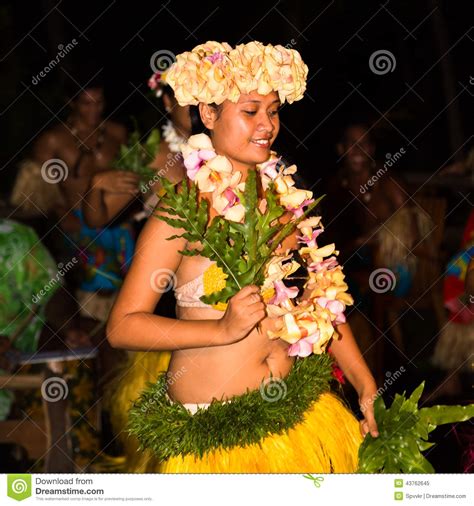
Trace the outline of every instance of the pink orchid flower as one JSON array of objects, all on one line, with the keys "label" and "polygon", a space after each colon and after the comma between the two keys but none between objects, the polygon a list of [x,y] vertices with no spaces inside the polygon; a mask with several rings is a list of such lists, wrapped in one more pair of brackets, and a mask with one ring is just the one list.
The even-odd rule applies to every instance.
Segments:
[{"label": "pink orchid flower", "polygon": [[184,164],[187,170],[187,175],[193,182],[197,173],[204,163],[209,160],[215,157],[216,153],[212,150],[196,150],[191,152],[184,160]]},{"label": "pink orchid flower", "polygon": [[275,295],[267,302],[273,305],[277,305],[289,299],[294,298],[298,295],[298,291],[299,291],[297,287],[286,287],[282,280],[274,281]]},{"label": "pink orchid flower", "polygon": [[240,201],[236,194],[231,188],[227,188],[223,193],[224,197],[228,200],[228,204],[224,208],[223,212],[227,211],[230,207],[234,206],[235,203],[239,203]]},{"label": "pink orchid flower", "polygon": [[316,229],[318,230],[314,230],[311,237],[303,236],[297,236],[298,242],[303,243],[304,243],[309,247],[317,247],[316,238],[324,231],[321,229]]},{"label": "pink orchid flower", "polygon": [[295,215],[295,219],[301,217],[304,213],[304,212],[303,208],[314,202],[314,199],[305,199],[297,208],[293,208],[287,207],[286,209],[291,212]]},{"label": "pink orchid flower", "polygon": [[222,60],[223,56],[221,52],[218,51],[207,57],[207,60],[211,62],[212,63],[214,63]]},{"label": "pink orchid flower", "polygon": [[317,343],[320,337],[319,330],[313,334],[302,339],[291,345],[288,350],[288,356],[293,356],[306,357],[310,355],[313,351],[313,344]]},{"label": "pink orchid flower", "polygon": [[329,310],[333,314],[337,316],[334,322],[337,325],[346,322],[346,318],[344,314],[345,307],[344,303],[338,300],[330,300],[325,297],[320,297],[315,300],[320,306]]},{"label": "pink orchid flower", "polygon": [[335,256],[332,256],[320,262],[315,262],[311,264],[308,266],[308,270],[312,272],[319,272],[323,270],[330,270],[338,266],[338,264],[337,260]]},{"label": "pink orchid flower", "polygon": [[277,164],[280,160],[280,158],[276,158],[276,159],[270,161],[264,165],[262,170],[264,174],[271,178],[273,181],[279,174],[276,168]]}]

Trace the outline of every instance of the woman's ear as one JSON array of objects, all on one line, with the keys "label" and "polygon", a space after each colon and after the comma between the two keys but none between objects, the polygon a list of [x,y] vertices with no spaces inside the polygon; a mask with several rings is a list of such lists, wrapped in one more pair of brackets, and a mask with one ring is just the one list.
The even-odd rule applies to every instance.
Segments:
[{"label": "woman's ear", "polygon": [[199,103],[199,112],[201,120],[204,125],[208,130],[213,130],[216,119],[216,110],[208,104]]}]

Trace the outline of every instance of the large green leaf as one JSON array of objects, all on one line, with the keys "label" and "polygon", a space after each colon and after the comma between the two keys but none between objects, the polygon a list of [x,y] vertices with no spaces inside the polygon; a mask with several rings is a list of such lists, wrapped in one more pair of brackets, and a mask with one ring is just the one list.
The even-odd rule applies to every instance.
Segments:
[{"label": "large green leaf", "polygon": [[282,225],[278,220],[287,210],[278,203],[272,187],[268,188],[265,194],[267,205],[265,213],[260,212],[257,187],[257,171],[249,171],[245,185],[245,190],[238,195],[245,210],[245,217],[242,223],[231,222],[218,215],[208,224],[208,210],[207,201],[203,200],[199,203],[197,188],[194,183],[184,184],[177,187],[163,179],[163,186],[166,192],[162,199],[162,203],[168,215],[157,215],[157,217],[175,228],[185,229],[183,232],[172,237],[184,237],[190,243],[200,243],[200,247],[192,248],[182,252],[186,255],[202,255],[216,262],[227,276],[225,288],[218,292],[201,297],[202,301],[208,304],[215,304],[219,302],[225,302],[243,287],[252,284],[262,285],[264,278],[264,266],[280,243],[296,229],[298,223],[303,220],[320,201],[313,202],[299,219]]},{"label": "large green leaf", "polygon": [[426,450],[435,444],[428,441],[428,434],[439,425],[465,421],[474,417],[474,405],[460,406],[436,406],[419,409],[418,403],[423,391],[424,381],[413,392],[410,397],[406,398],[405,394],[396,394],[391,406],[387,409],[381,397],[377,398],[374,403],[374,413],[380,435],[374,439],[370,434],[366,436],[359,449],[359,473],[434,473],[433,467],[421,452]]}]

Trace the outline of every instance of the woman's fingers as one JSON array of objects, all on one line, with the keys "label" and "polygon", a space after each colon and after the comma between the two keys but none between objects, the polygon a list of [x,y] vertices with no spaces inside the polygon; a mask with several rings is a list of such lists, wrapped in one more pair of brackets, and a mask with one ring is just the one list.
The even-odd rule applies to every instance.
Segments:
[{"label": "woman's fingers", "polygon": [[255,293],[258,293],[259,289],[257,286],[253,285],[248,285],[240,290],[233,298],[233,299],[238,300],[244,299],[246,297]]},{"label": "woman's fingers", "polygon": [[370,433],[373,438],[378,437],[379,435],[377,424],[373,415],[373,413],[366,413],[364,419],[360,423],[361,432],[364,437],[368,433]]},{"label": "woman's fingers", "polygon": [[368,430],[372,436],[374,438],[379,436],[379,434],[377,424],[374,417],[372,413],[371,412],[371,417],[367,416]]}]

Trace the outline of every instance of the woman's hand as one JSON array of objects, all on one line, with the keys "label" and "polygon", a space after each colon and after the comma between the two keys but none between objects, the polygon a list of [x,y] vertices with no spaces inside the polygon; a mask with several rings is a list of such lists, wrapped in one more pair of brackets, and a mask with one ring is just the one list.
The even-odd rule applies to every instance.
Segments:
[{"label": "woman's hand", "polygon": [[253,285],[249,285],[241,290],[229,300],[225,315],[217,321],[223,336],[223,341],[227,344],[231,344],[239,341],[246,337],[260,321],[266,317],[265,309],[265,305],[259,292],[259,288]]},{"label": "woman's hand", "polygon": [[93,177],[92,184],[92,188],[113,193],[122,193],[133,194],[135,195],[139,193],[138,187],[140,182],[140,176],[131,172],[115,170],[107,170],[96,173]]},{"label": "woman's hand", "polygon": [[378,429],[374,414],[374,403],[377,396],[377,393],[375,385],[372,385],[363,389],[359,397],[359,402],[362,414],[364,415],[364,419],[360,421],[360,429],[363,436],[365,437],[368,432],[375,438],[379,435]]}]

